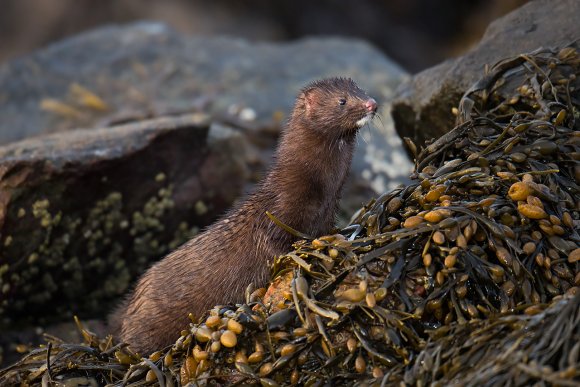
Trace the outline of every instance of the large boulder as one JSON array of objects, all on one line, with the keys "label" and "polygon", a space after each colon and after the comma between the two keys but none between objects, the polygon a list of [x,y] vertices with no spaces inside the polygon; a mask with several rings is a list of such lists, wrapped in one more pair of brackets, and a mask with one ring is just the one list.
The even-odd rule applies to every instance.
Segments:
[{"label": "large boulder", "polygon": [[399,87],[392,112],[397,130],[401,137],[409,137],[420,147],[427,140],[439,137],[454,126],[454,117],[448,113],[457,106],[462,95],[466,92],[468,87],[483,75],[486,65],[491,66],[504,58],[532,51],[542,47],[559,47],[580,38],[580,3],[576,0],[537,0],[529,3],[490,24],[479,44],[463,56],[445,61],[439,65],[419,73]]},{"label": "large boulder", "polygon": [[157,119],[115,127],[59,133],[21,141],[0,147],[0,300],[0,323],[6,327],[21,319],[42,324],[45,317],[65,317],[71,312],[86,315],[100,310],[126,290],[131,280],[155,259],[174,248],[196,232],[196,225],[207,224],[228,207],[242,189],[249,173],[244,161],[246,144],[241,134],[221,129],[209,129],[208,117],[199,114]]}]

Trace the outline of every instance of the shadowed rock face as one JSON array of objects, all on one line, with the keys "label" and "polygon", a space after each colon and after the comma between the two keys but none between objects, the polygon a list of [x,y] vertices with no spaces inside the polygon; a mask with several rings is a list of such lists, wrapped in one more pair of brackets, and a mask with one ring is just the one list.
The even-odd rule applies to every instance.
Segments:
[{"label": "shadowed rock face", "polygon": [[462,95],[472,83],[479,79],[484,72],[486,63],[489,67],[504,58],[532,51],[541,47],[559,47],[580,38],[578,23],[580,16],[580,2],[573,0],[541,0],[531,2],[490,24],[483,38],[475,48],[466,54],[456,59],[452,59],[418,74],[400,86],[393,107],[393,117],[400,137],[411,137],[419,147],[427,140],[439,137],[454,125],[453,118],[449,113],[453,107],[457,106]]},{"label": "shadowed rock face", "polygon": [[248,174],[245,164],[239,160],[243,156],[244,144],[242,137],[231,132],[229,136],[208,134],[208,117],[191,115],[174,118],[158,119],[116,127],[61,133],[18,142],[0,148],[0,280],[2,284],[0,315],[5,326],[21,319],[42,323],[43,317],[60,317],[67,311],[84,314],[100,310],[111,300],[126,290],[132,278],[146,268],[152,260],[175,248],[195,232],[195,225],[207,224],[226,208],[242,189]]}]

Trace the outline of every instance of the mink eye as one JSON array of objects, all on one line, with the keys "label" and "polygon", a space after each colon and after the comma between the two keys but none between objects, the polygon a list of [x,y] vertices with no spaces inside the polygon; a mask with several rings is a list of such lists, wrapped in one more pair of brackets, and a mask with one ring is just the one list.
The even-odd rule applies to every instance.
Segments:
[{"label": "mink eye", "polygon": [[345,105],[346,103],[346,99],[343,98],[339,100],[339,104],[341,105]]}]

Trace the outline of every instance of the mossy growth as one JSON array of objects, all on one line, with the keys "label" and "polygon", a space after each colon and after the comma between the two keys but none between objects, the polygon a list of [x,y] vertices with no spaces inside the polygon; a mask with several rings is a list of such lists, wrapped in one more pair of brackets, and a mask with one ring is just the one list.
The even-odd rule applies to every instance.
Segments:
[{"label": "mossy growth", "polygon": [[[12,236],[0,236],[0,287],[0,327],[10,327],[19,322],[42,324],[50,321],[65,319],[72,314],[88,315],[103,314],[127,289],[138,274],[142,272],[155,260],[196,234],[199,228],[190,225],[184,220],[180,223],[176,223],[172,230],[166,230],[166,219],[174,208],[173,187],[163,173],[159,173],[152,179],[158,187],[158,191],[134,211],[134,205],[118,191],[110,191],[91,204],[82,215],[71,215],[56,208],[48,197],[38,198],[27,207],[13,208],[13,219],[31,224],[28,235]],[[19,257],[12,255],[16,251],[21,252]]]}]

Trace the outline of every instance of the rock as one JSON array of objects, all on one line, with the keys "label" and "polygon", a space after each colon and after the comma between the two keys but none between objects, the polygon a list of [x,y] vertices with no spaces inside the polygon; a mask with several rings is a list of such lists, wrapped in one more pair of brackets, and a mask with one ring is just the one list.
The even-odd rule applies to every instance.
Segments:
[{"label": "rock", "polygon": [[241,192],[248,177],[244,154],[247,147],[244,137],[231,130],[208,129],[208,117],[198,114],[161,118],[121,126],[56,133],[13,143],[0,148],[0,325],[9,326],[18,321],[32,321],[39,325],[47,320],[69,316],[71,312],[85,316],[103,311],[126,290],[131,280],[152,262],[193,235],[199,225],[206,225],[226,209]]},{"label": "rock", "polygon": [[462,95],[472,83],[483,75],[486,65],[491,66],[503,58],[533,51],[541,47],[560,47],[579,38],[580,2],[573,0],[538,0],[529,3],[490,24],[479,44],[466,54],[456,59],[451,59],[418,74],[400,86],[393,107],[393,116],[398,133],[402,137],[410,137],[420,147],[427,140],[441,136],[454,126],[453,118],[449,113],[453,107],[457,106]]},{"label": "rock", "polygon": [[311,38],[289,43],[252,43],[240,39],[183,36],[160,23],[143,22],[122,26],[105,27],[67,39],[0,67],[0,118],[0,144],[35,135],[80,127],[100,127],[110,124],[172,114],[196,111],[210,112],[214,120],[242,130],[256,148],[253,153],[260,156],[253,168],[255,181],[262,175],[270,161],[278,133],[292,107],[294,99],[302,86],[315,79],[336,75],[350,76],[382,104],[381,121],[377,120],[372,128],[363,130],[364,139],[360,140],[348,186],[345,191],[342,209],[343,218],[385,189],[405,181],[411,166],[393,129],[389,111],[395,88],[407,74],[378,51],[363,41],[339,38]]}]

